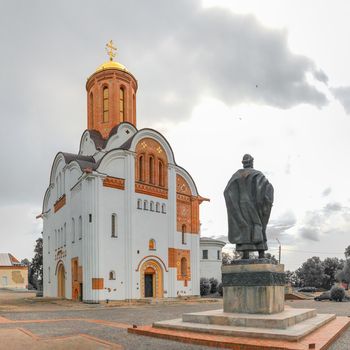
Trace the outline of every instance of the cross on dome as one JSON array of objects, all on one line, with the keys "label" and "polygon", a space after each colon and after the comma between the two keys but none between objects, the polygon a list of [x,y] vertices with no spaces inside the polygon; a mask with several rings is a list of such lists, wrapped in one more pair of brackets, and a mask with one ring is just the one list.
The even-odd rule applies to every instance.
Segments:
[{"label": "cross on dome", "polygon": [[113,59],[116,55],[116,52],[113,51],[117,51],[117,48],[113,46],[113,42],[111,39],[106,45],[106,51],[109,57],[110,61],[113,61]]}]

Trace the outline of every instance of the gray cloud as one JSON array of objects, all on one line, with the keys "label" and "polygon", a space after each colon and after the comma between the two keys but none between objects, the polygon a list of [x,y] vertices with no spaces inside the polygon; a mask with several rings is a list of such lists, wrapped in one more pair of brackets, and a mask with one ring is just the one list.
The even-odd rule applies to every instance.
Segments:
[{"label": "gray cloud", "polygon": [[336,202],[330,202],[323,209],[325,214],[331,214],[331,213],[340,211],[344,208],[343,207],[340,203]]},{"label": "gray cloud", "polygon": [[326,187],[328,188],[324,189],[323,193],[322,191],[322,196],[325,197],[329,195],[331,193],[332,189],[331,187]]},{"label": "gray cloud", "polygon": [[285,31],[264,28],[252,15],[235,15],[229,11],[216,8],[202,9],[199,0],[159,1],[154,0],[121,2],[102,0],[98,2],[74,1],[63,1],[52,3],[48,7],[46,1],[39,0],[32,3],[15,0],[10,2],[0,2],[0,39],[2,46],[2,53],[0,57],[0,90],[1,120],[0,138],[8,150],[2,154],[2,161],[7,167],[7,176],[0,179],[0,204],[24,202],[39,206],[46,188],[53,158],[58,151],[76,152],[82,131],[86,128],[86,111],[85,80],[106,57],[103,46],[110,38],[114,39],[119,49],[118,60],[126,65],[139,81],[138,102],[138,121],[149,126],[155,121],[170,120],[174,122],[188,118],[193,107],[203,95],[209,95],[231,105],[245,101],[289,108],[301,103],[306,103],[321,107],[327,103],[326,95],[308,83],[306,76],[310,74],[323,83],[327,81],[326,75],[318,69],[310,58],[292,53],[289,48]]},{"label": "gray cloud", "polygon": [[278,239],[282,240],[284,244],[289,244],[294,240],[293,235],[288,233],[287,231],[292,228],[296,225],[297,221],[295,214],[291,211],[287,211],[274,220],[270,220],[267,228],[267,232],[268,240],[271,241]]},{"label": "gray cloud", "polygon": [[[305,239],[315,241],[319,241],[322,235],[325,235],[335,233],[342,233],[346,234],[350,229],[350,209],[340,203],[336,202],[329,202],[320,210],[310,211],[306,213],[302,226],[299,230],[300,236]],[[336,225],[333,223],[336,222]]]},{"label": "gray cloud", "polygon": [[320,240],[320,233],[318,228],[306,227],[302,227],[299,231],[301,237],[307,239],[307,240],[318,241]]},{"label": "gray cloud", "polygon": [[336,99],[342,104],[347,114],[350,114],[350,86],[344,86],[346,87],[341,87],[331,88],[331,90]]}]

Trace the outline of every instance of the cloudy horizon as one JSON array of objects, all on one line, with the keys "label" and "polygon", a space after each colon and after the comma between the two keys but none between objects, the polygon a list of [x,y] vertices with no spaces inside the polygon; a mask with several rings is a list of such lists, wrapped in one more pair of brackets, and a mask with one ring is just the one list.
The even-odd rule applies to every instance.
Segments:
[{"label": "cloudy horizon", "polygon": [[34,218],[41,212],[42,201],[49,179],[49,174],[55,154],[60,151],[77,152],[81,135],[86,128],[86,78],[106,59],[104,44],[112,38],[118,48],[117,60],[125,65],[138,80],[137,109],[137,128],[151,127],[160,131],[170,142],[178,164],[185,167],[193,177],[202,196],[211,198],[211,202],[201,205],[202,237],[227,237],[227,222],[223,191],[231,175],[240,167],[243,154],[250,153],[254,156],[256,169],[263,171],[275,188],[275,200],[268,230],[270,252],[277,255],[277,238],[282,243],[282,261],[288,269],[296,269],[308,258],[316,255],[323,259],[328,256],[344,257],[344,250],[350,243],[350,199],[348,173],[350,169],[350,72],[347,67],[350,57],[350,50],[346,44],[350,27],[347,20],[350,5],[345,1],[317,5],[317,9],[309,2],[266,0],[263,5],[258,1],[197,0],[161,1],[65,1],[48,3],[42,0],[29,3],[17,0],[0,3],[0,36],[2,44],[0,63],[1,144],[4,150],[0,186],[0,214],[3,223],[0,233],[3,242],[0,252],[9,252],[21,259],[32,257],[36,237],[40,236],[42,222]]}]

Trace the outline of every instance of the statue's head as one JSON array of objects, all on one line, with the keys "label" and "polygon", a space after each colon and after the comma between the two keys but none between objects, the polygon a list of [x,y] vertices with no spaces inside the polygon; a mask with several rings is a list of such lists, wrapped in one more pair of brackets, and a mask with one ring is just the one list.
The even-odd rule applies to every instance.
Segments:
[{"label": "statue's head", "polygon": [[242,163],[244,168],[253,168],[253,165],[254,159],[250,154],[246,154],[243,156]]}]

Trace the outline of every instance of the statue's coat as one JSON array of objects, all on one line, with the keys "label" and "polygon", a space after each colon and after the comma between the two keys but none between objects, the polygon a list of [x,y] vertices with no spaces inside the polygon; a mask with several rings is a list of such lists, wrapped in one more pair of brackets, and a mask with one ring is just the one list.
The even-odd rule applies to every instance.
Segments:
[{"label": "statue's coat", "polygon": [[262,250],[267,250],[266,228],[270,215],[273,199],[274,190],[273,187],[262,173],[252,168],[239,169],[232,177],[225,188],[224,195],[227,209],[228,219],[228,237],[230,242],[236,244],[236,250],[241,251],[247,250],[251,251]]}]

